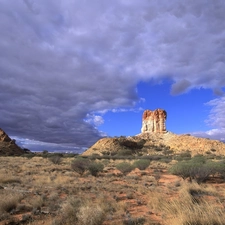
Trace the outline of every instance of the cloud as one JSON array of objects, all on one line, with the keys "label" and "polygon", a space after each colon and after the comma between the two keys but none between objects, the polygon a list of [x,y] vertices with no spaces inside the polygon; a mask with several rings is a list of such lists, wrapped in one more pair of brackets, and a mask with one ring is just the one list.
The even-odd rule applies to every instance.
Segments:
[{"label": "cloud", "polygon": [[194,132],[193,131],[192,135],[199,137],[207,138],[215,140],[219,140],[223,142],[225,142],[225,129],[223,128],[219,129],[213,129],[203,132],[204,131]]},{"label": "cloud", "polygon": [[143,111],[145,110],[141,107],[137,108],[115,108],[111,110],[113,113],[126,112],[133,112],[137,113],[138,112]]},{"label": "cloud", "polygon": [[207,124],[214,127],[221,128],[225,129],[225,116],[224,118],[225,112],[225,97],[221,97],[216,99],[214,99],[205,104],[212,107],[212,108],[209,115],[208,119],[206,121]]},{"label": "cloud", "polygon": [[222,89],[225,85],[225,46],[224,39],[225,1],[213,1],[207,4],[203,1],[149,1],[117,0],[110,2],[102,0],[92,1],[73,1],[43,0],[37,1],[26,0],[22,1],[1,1],[0,26],[1,34],[0,43],[0,126],[12,135],[44,142],[82,147],[90,145],[103,135],[92,124],[85,122],[86,115],[99,111],[105,111],[118,108],[134,107],[138,99],[134,88],[139,81],[160,80],[168,78],[175,82],[170,93],[179,94],[193,88],[210,88],[220,95]]},{"label": "cloud", "polygon": [[33,140],[22,138],[15,136],[11,136],[15,141],[16,139],[16,144],[26,149],[31,149],[32,151],[39,152],[46,150],[50,152],[59,152],[76,153],[80,153],[87,149],[85,148],[87,147],[77,147],[73,145],[60,144],[44,142]]},{"label": "cloud", "polygon": [[207,106],[212,107],[209,114],[208,119],[205,121],[207,125],[214,128],[204,132],[195,132],[194,135],[198,136],[205,137],[213,139],[217,139],[222,141],[225,142],[225,116],[224,118],[225,112],[225,97],[219,97],[221,98],[214,99],[206,103]]},{"label": "cloud", "polygon": [[181,79],[183,80],[179,81],[172,85],[171,94],[174,95],[182,93],[186,91],[187,91],[188,87],[189,88],[191,84],[192,83],[185,79]]},{"label": "cloud", "polygon": [[95,126],[96,127],[97,127],[103,124],[104,122],[104,120],[102,116],[98,115],[88,114],[86,119],[84,121]]}]

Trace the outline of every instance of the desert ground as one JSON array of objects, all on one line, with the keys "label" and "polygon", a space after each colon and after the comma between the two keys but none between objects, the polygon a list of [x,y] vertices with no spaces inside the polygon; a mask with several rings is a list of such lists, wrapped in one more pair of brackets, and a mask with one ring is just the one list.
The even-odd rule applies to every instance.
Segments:
[{"label": "desert ground", "polygon": [[[215,173],[199,183],[195,180],[171,174],[170,168],[179,162],[191,160],[184,154],[176,157],[171,156],[151,157],[143,159],[131,157],[121,157],[107,158],[91,157],[83,159],[79,156],[72,156],[44,154],[29,155],[18,157],[0,157],[0,225],[12,224],[49,225],[75,224],[86,225],[134,225],[143,224],[147,225],[166,224],[177,225],[181,224],[188,225],[225,224],[225,180]],[[83,160],[95,164],[94,169],[82,169],[82,163],[75,163]],[[223,163],[225,159],[221,156],[210,160]],[[139,166],[147,163],[144,167]],[[101,164],[101,168],[96,166]]]}]

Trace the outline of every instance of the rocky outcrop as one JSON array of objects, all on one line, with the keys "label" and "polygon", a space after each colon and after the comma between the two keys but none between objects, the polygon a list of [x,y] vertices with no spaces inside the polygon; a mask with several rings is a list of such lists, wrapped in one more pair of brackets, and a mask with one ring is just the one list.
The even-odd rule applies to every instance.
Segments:
[{"label": "rocky outcrop", "polygon": [[117,137],[111,138],[109,137],[103,138],[98,141],[91,147],[82,154],[83,155],[96,155],[94,154],[103,155],[110,155],[112,156],[118,153],[123,150],[130,150],[132,155],[133,152],[134,154],[140,151],[143,147],[145,143],[146,142],[142,139],[134,136],[133,137],[129,137],[121,136],[122,137]]},{"label": "rocky outcrop", "polygon": [[173,150],[174,154],[185,151],[190,151],[192,155],[201,154],[206,155],[210,154],[219,155],[225,155],[225,143],[215,140],[204,138],[195,137],[188,134],[178,135],[168,131],[169,132],[163,133],[146,132],[130,137],[125,137],[103,138],[98,141],[91,147],[85,151],[82,155],[91,155],[96,154],[103,155],[107,154],[110,155],[114,155],[121,151],[125,149],[129,150],[135,154],[149,155],[154,154],[163,154],[164,149],[168,149]]},{"label": "rocky outcrop", "polygon": [[161,146],[163,145],[168,147],[176,153],[178,153],[184,151],[190,151],[192,155],[201,154],[205,155],[206,154],[225,155],[225,143],[221,142],[221,141],[204,138],[196,137],[189,134],[184,134],[178,135],[168,131],[169,132],[163,133],[165,134],[157,133],[142,133],[137,135],[137,137],[146,140],[146,145],[150,145],[152,144],[156,146],[157,145]]},{"label": "rocky outcrop", "polygon": [[12,140],[0,127],[0,156],[7,156],[20,155],[24,154],[24,150],[20,148],[20,147],[16,145],[15,140]]},{"label": "rocky outcrop", "polygon": [[144,111],[142,119],[142,133],[132,137],[123,137],[125,136],[110,138],[105,138],[101,139],[97,142],[91,147],[82,154],[85,155],[91,155],[95,154],[104,155],[113,155],[121,153],[130,153],[134,155],[142,155],[161,154],[165,151],[172,150],[175,154],[181,152],[186,151],[190,151],[192,155],[200,154],[204,154],[225,155],[225,143],[221,142],[217,140],[212,140],[205,138],[201,138],[192,136],[188,134],[184,135],[178,135],[168,131],[166,131],[165,120],[166,122],[167,115],[166,111],[161,109],[156,109],[155,111],[147,110]]},{"label": "rocky outcrop", "polygon": [[144,111],[142,119],[142,127],[141,132],[143,133],[147,132],[160,133],[165,133],[166,131],[166,127],[165,123],[167,116],[167,114],[165,110],[161,109],[156,109],[155,111],[147,110]]}]

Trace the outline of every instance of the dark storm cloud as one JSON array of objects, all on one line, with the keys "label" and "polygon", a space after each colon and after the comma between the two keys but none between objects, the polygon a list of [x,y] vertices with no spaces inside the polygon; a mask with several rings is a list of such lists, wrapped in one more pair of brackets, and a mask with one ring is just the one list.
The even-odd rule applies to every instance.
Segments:
[{"label": "dark storm cloud", "polygon": [[35,1],[31,0],[17,1],[2,0],[0,11],[0,105],[0,126],[12,135],[52,143],[63,143],[75,146],[87,146],[91,144],[101,136],[100,132],[84,119],[89,113],[121,107],[133,106],[137,98],[135,91],[135,86],[139,80],[146,81],[152,79],[159,80],[167,77],[175,82],[170,93],[177,94],[182,93],[189,89],[201,87],[214,89],[216,93],[221,93],[221,88],[225,86],[224,72],[225,50],[224,37],[225,1],[212,1],[205,4],[205,1],[134,1],[130,0],[116,1],[110,1],[98,0],[94,1],[46,0]]},{"label": "dark storm cloud", "polygon": [[189,88],[191,84],[192,83],[185,79],[180,80],[182,81],[177,81],[173,86],[172,84],[172,89],[171,94],[172,94],[174,95],[179,94],[183,92],[187,91],[188,87]]}]

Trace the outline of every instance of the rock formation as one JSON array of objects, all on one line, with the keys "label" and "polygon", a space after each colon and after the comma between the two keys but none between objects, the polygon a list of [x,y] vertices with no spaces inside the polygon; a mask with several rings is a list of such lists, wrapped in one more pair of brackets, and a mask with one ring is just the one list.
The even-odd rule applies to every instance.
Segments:
[{"label": "rock formation", "polygon": [[166,131],[165,121],[167,117],[166,111],[161,109],[156,109],[155,111],[147,110],[144,111],[142,119],[142,133],[135,136],[130,136],[126,137],[124,136],[111,138],[109,137],[101,139],[83,153],[82,155],[86,156],[91,155],[107,155],[111,156],[123,154],[139,155],[140,154],[147,155],[164,154],[163,151],[171,151],[175,154],[182,152],[190,151],[192,156],[197,154],[214,155],[225,155],[225,143],[221,142],[217,140],[210,140],[210,139],[191,136],[190,134],[178,135],[168,131]]},{"label": "rock formation", "polygon": [[20,148],[20,147],[16,145],[15,140],[12,140],[0,127],[0,156],[6,156],[17,155],[21,155],[25,153],[24,150]]},{"label": "rock formation", "polygon": [[148,132],[161,133],[165,133],[166,131],[166,127],[165,123],[167,116],[167,114],[165,110],[159,109],[154,110],[156,111],[146,110],[144,111],[142,119],[142,127],[141,132],[143,133]]},{"label": "rock formation", "polygon": [[[201,154],[208,155],[212,154],[215,155],[225,155],[225,143],[221,142],[217,140],[212,140],[205,138],[201,138],[192,136],[188,134],[182,135],[178,135],[173,133],[169,132],[163,133],[146,132],[130,137],[125,137],[103,138],[98,141],[81,155],[94,155],[96,154],[103,155],[107,154],[112,156],[116,154],[120,151],[125,149],[129,150],[133,153],[138,152],[144,155],[149,155],[162,154],[164,149],[169,149],[175,152],[173,154],[179,154],[180,152],[184,152],[188,150],[191,152],[191,155]],[[162,149],[160,151],[154,149]]]}]

